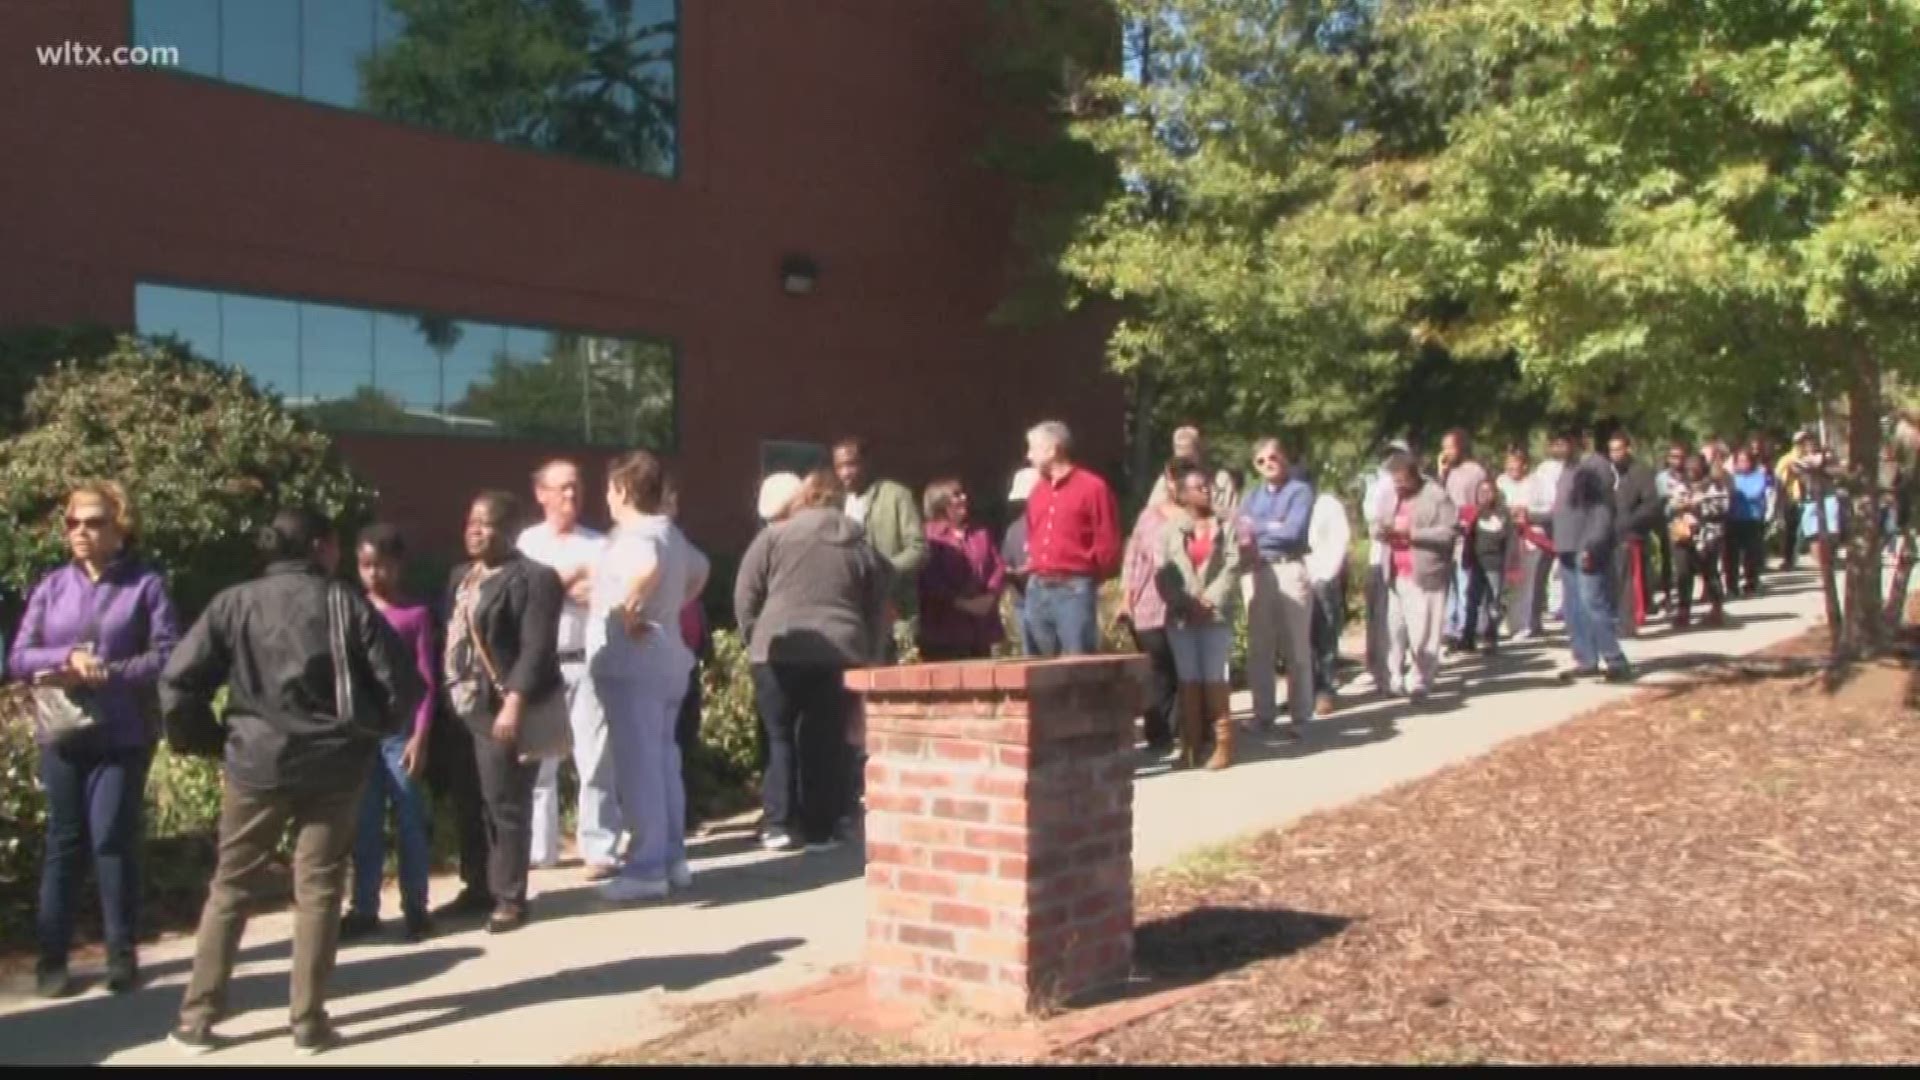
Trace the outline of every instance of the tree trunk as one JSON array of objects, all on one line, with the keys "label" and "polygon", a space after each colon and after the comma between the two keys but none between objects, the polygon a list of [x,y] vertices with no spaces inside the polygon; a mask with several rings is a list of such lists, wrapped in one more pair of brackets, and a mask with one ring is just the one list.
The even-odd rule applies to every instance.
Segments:
[{"label": "tree trunk", "polygon": [[1888,639],[1882,604],[1882,540],[1880,467],[1882,387],[1879,361],[1869,342],[1861,342],[1848,394],[1848,465],[1851,525],[1847,532],[1846,619],[1847,652],[1854,656],[1874,656],[1885,650]]},{"label": "tree trunk", "polygon": [[1835,664],[1849,662],[1856,654],[1854,650],[1855,639],[1847,622],[1833,568],[1838,556],[1833,545],[1832,524],[1826,511],[1826,499],[1833,486],[1830,478],[1821,470],[1808,469],[1803,475],[1801,482],[1803,493],[1812,499],[1815,511],[1818,549],[1815,554],[1815,567],[1822,588],[1830,637],[1830,654]]}]

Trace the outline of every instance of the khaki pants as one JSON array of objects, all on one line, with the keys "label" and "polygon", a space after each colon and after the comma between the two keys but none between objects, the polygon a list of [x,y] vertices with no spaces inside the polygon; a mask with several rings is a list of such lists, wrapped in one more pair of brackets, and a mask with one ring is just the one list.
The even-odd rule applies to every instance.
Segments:
[{"label": "khaki pants", "polygon": [[326,1021],[325,988],[335,963],[346,876],[356,832],[358,808],[366,778],[364,771],[352,788],[309,793],[249,790],[226,780],[219,831],[218,862],[200,922],[191,979],[179,1017],[183,1026],[208,1028],[225,1017],[227,989],[249,913],[261,900],[273,854],[291,822],[297,832],[293,860],[295,923],[291,968],[290,1019],[296,1034]]},{"label": "khaki pants", "polygon": [[1313,659],[1311,636],[1314,596],[1305,563],[1296,560],[1276,563],[1259,562],[1241,581],[1246,602],[1248,623],[1248,672],[1256,724],[1271,724],[1277,717],[1276,658],[1285,657],[1288,677],[1288,710],[1294,723],[1303,724],[1311,720],[1314,712]]},{"label": "khaki pants", "polygon": [[1388,616],[1390,639],[1388,662],[1389,681],[1388,692],[1401,687],[1408,693],[1432,689],[1440,666],[1439,646],[1444,632],[1447,598],[1447,588],[1421,589],[1412,578],[1400,578],[1391,582],[1388,601]]}]

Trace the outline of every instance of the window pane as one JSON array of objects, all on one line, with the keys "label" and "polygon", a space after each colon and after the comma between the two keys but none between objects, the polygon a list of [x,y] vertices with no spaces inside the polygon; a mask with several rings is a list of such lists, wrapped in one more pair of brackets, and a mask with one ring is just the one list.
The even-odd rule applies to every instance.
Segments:
[{"label": "window pane", "polygon": [[302,402],[304,395],[299,376],[298,353],[298,305],[289,301],[229,295],[220,297],[222,339],[221,358],[224,363],[247,371],[262,388],[281,394],[291,402]]},{"label": "window pane", "polygon": [[594,377],[595,427],[589,442],[665,448],[673,443],[675,371],[672,347],[663,341],[645,339],[627,340],[603,339],[598,342],[600,358]]},{"label": "window pane", "polygon": [[301,95],[308,99],[351,108],[359,103],[358,60],[372,52],[374,41],[374,0],[302,0],[301,72]]},{"label": "window pane", "polygon": [[133,44],[149,48],[166,47],[179,49],[181,69],[211,77],[219,77],[219,0],[133,0]]},{"label": "window pane", "polygon": [[469,408],[469,399],[476,384],[484,383],[504,349],[505,331],[500,325],[474,322],[456,323],[458,338],[444,352],[443,370],[440,377],[439,410],[443,423],[465,433],[484,434],[497,432],[497,425],[487,417],[477,415]]},{"label": "window pane", "polygon": [[421,328],[419,316],[380,313],[375,316],[375,349],[374,386],[400,410],[404,410],[426,426],[436,427],[438,360]]},{"label": "window pane", "polygon": [[373,385],[373,317],[369,312],[320,304],[307,303],[300,305],[301,350],[300,354],[302,393],[306,399],[321,401],[350,398],[362,388]]},{"label": "window pane", "polygon": [[299,92],[300,57],[299,46],[301,25],[299,0],[225,0],[221,12],[221,70],[225,80],[292,96]]},{"label": "window pane", "polygon": [[221,360],[220,310],[218,294],[141,283],[135,288],[135,324],[140,333],[157,336],[173,335],[183,340],[194,353],[211,360]]}]

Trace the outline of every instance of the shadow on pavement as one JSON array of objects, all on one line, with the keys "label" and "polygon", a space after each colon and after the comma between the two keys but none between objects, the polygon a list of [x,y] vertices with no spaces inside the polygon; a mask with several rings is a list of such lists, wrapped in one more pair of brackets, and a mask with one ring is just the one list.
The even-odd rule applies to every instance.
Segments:
[{"label": "shadow on pavement", "polygon": [[[0,1054],[10,1064],[99,1064],[117,1052],[164,1040],[177,1016],[183,989],[151,986],[131,994],[87,997],[0,1016]],[[340,964],[330,981],[328,995],[331,1000],[405,987],[431,980],[483,954],[475,947],[429,949]],[[241,974],[229,983],[228,1015],[265,1010],[284,1012],[288,1006],[288,974],[282,971]],[[287,1038],[288,1029],[280,1028],[276,1034]]]},{"label": "shadow on pavement", "polygon": [[1155,990],[1193,984],[1226,974],[1257,962],[1287,956],[1339,934],[1352,923],[1348,917],[1289,910],[1207,906],[1139,924],[1135,932],[1135,964],[1137,976],[1155,984]]}]

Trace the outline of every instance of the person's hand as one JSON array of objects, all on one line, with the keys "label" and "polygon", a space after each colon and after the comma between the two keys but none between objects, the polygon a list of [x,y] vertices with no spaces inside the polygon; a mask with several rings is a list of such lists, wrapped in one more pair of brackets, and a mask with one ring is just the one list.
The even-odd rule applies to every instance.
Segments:
[{"label": "person's hand", "polygon": [[517,744],[522,708],[521,699],[516,695],[509,695],[495,719],[492,729],[493,739],[502,746],[510,748]]},{"label": "person's hand", "polygon": [[591,602],[592,581],[590,576],[583,570],[576,575],[567,586],[566,592],[569,600],[576,604],[585,605]]},{"label": "person's hand", "polygon": [[631,606],[624,606],[620,609],[624,629],[628,637],[635,642],[642,642],[652,633],[653,625],[646,618],[642,609]]},{"label": "person's hand", "polygon": [[408,775],[416,779],[420,778],[425,772],[427,759],[427,743],[424,732],[416,732],[408,741],[403,750],[401,760],[402,767]]},{"label": "person's hand", "polygon": [[107,678],[106,664],[89,650],[83,649],[75,649],[68,655],[67,668],[76,678],[78,683],[91,686],[103,685]]},{"label": "person's hand", "polygon": [[83,684],[82,676],[69,667],[62,667],[43,671],[34,676],[32,682],[34,686],[69,689]]},{"label": "person's hand", "polygon": [[1582,552],[1579,557],[1579,565],[1582,573],[1597,573],[1599,569],[1597,560],[1592,552]]}]

